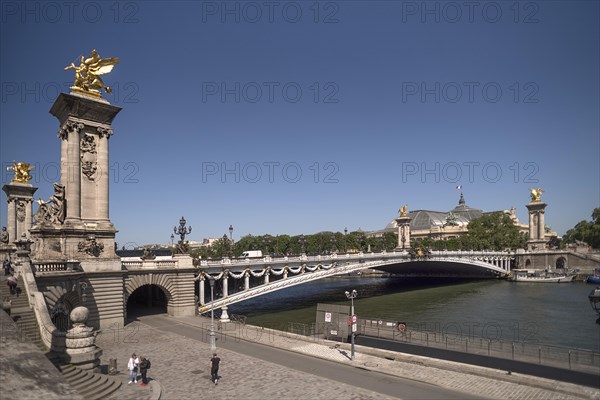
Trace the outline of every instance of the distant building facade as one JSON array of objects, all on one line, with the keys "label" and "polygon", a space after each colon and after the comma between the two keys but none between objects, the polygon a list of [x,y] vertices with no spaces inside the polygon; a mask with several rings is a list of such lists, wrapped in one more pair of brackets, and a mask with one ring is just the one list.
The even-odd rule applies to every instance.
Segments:
[{"label": "distant building facade", "polygon": [[[415,240],[429,238],[435,240],[445,240],[453,238],[457,238],[467,234],[469,222],[484,215],[494,213],[501,212],[510,216],[514,224],[518,227],[520,232],[528,234],[529,230],[529,225],[520,223],[514,207],[509,210],[501,210],[485,212],[480,209],[471,207],[467,205],[463,194],[461,193],[458,205],[449,211],[413,210],[406,213],[410,220],[410,237]],[[398,233],[398,224],[395,217],[384,229],[370,232],[369,231],[368,236],[378,237],[388,232]],[[545,236],[548,239],[557,233],[546,229]]]}]

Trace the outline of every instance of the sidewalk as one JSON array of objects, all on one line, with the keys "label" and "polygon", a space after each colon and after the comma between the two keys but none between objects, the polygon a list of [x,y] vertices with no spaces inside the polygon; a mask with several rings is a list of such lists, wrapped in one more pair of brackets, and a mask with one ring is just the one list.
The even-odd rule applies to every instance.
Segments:
[{"label": "sidewalk", "polygon": [[[600,399],[600,390],[583,386],[515,373],[508,375],[506,371],[497,370],[442,360],[399,353],[359,346],[355,346],[355,361],[350,360],[350,344],[303,336],[259,327],[234,323],[223,324],[217,335],[226,335],[237,340],[246,340],[350,365],[369,370],[414,380],[430,383],[434,382],[438,386],[487,398],[508,399]],[[210,326],[210,319],[201,317],[180,317],[172,319],[182,323],[208,330]]]}]

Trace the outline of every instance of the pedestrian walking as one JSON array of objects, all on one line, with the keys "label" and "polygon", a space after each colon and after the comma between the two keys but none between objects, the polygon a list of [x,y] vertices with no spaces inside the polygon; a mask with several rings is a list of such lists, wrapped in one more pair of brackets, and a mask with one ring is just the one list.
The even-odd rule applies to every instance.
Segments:
[{"label": "pedestrian walking", "polygon": [[137,357],[135,353],[134,352],[128,361],[128,365],[127,367],[129,371],[129,380],[128,384],[135,383],[137,383],[137,377],[139,360]]},{"label": "pedestrian walking", "polygon": [[217,353],[214,353],[212,358],[211,359],[211,380],[216,386],[218,383],[218,378],[219,378],[218,374],[220,363],[220,359],[217,355]]},{"label": "pedestrian walking", "polygon": [[3,302],[2,306],[5,312],[6,312],[10,317],[11,313],[12,302],[9,296],[5,296],[3,300]]},{"label": "pedestrian walking", "polygon": [[6,276],[10,275],[12,267],[10,261],[7,259],[6,258],[3,262],[3,266],[5,274],[5,276]]},{"label": "pedestrian walking", "polygon": [[17,279],[12,275],[10,275],[7,279],[7,286],[9,287],[10,293],[11,294],[15,294],[17,289]]},{"label": "pedestrian walking", "polygon": [[147,359],[143,356],[141,356],[139,365],[140,369],[141,377],[142,381],[141,386],[145,386],[148,384],[147,375],[147,370],[151,368],[151,363],[149,359]]}]

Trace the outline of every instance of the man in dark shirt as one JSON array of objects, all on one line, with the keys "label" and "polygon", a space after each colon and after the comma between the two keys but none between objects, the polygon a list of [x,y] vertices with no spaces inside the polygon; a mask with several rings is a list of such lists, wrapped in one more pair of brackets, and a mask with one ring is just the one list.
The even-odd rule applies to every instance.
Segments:
[{"label": "man in dark shirt", "polygon": [[212,357],[211,360],[211,380],[216,386],[218,382],[218,373],[220,361],[220,359],[215,352]]}]

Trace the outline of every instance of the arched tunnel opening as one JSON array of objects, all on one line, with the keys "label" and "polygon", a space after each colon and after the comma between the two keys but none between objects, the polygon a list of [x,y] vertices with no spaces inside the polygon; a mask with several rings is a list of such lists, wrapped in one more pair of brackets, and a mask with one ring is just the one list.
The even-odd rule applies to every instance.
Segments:
[{"label": "arched tunnel opening", "polygon": [[128,298],[126,310],[128,320],[133,320],[140,316],[163,314],[167,313],[168,298],[163,289],[156,285],[145,285],[136,289]]}]

